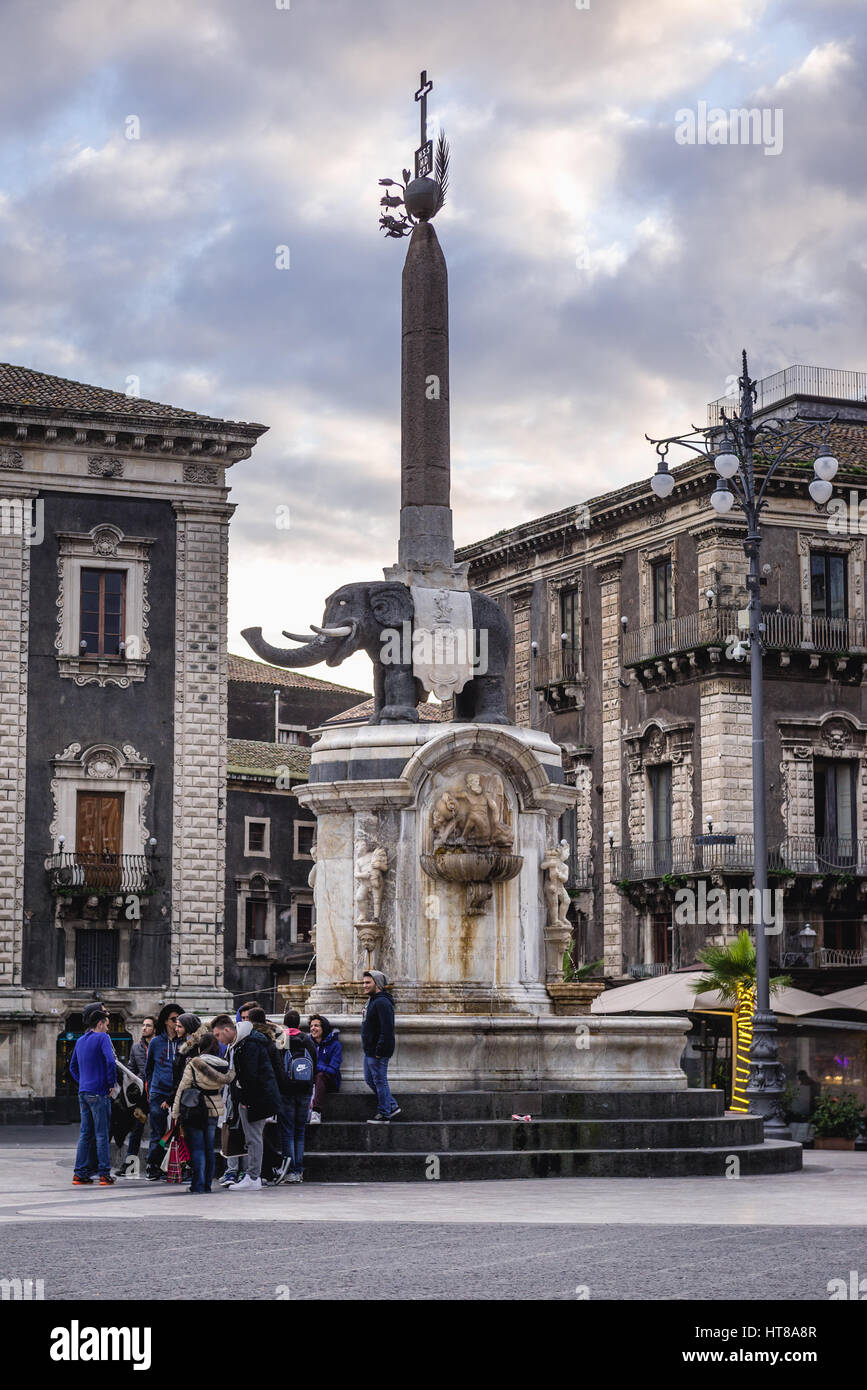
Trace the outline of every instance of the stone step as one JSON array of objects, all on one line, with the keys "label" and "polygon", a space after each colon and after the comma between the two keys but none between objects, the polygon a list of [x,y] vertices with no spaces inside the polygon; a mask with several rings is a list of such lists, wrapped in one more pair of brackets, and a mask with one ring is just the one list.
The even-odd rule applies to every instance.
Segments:
[{"label": "stone step", "polygon": [[725,1148],[614,1149],[459,1152],[426,1155],[415,1152],[311,1152],[305,1155],[305,1182],[379,1182],[470,1181],[508,1179],[589,1177],[632,1177],[655,1178],[696,1176],[733,1177],[732,1158],[737,1158],[739,1176],[799,1171],[802,1166],[802,1146],[788,1141],[771,1141],[761,1144],[732,1146]]},{"label": "stone step", "polygon": [[[403,1092],[395,1081],[392,1088],[401,1107],[401,1121],[508,1120],[513,1113],[530,1114],[535,1118],[594,1119],[634,1119],[717,1118],[724,1114],[724,1095],[720,1090],[694,1088],[671,1092],[533,1091],[483,1091]],[[375,1098],[370,1091],[349,1093],[343,1091],[326,1097],[326,1121],[357,1121],[369,1119],[375,1111]]]},{"label": "stone step", "polygon": [[742,1117],[636,1120],[601,1120],[537,1119],[531,1123],[495,1120],[404,1121],[402,1116],[386,1125],[327,1120],[323,1125],[307,1127],[306,1150],[312,1152],[385,1154],[404,1151],[424,1154],[549,1151],[702,1148],[726,1148],[762,1143],[762,1120],[757,1117]]}]

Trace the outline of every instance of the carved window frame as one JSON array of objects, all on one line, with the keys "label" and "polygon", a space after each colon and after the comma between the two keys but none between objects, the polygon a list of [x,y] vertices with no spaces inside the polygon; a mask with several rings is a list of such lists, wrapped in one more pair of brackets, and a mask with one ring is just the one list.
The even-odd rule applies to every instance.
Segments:
[{"label": "carved window frame", "polygon": [[93,791],[95,783],[123,794],[123,810],[122,855],[145,854],[150,832],[145,822],[147,802],[150,794],[153,765],[141,756],[131,744],[125,742],[120,749],[109,743],[95,744],[82,751],[82,744],[75,742],[51,760],[53,772],[51,786],[54,808],[49,831],[53,845],[62,833],[70,853],[75,848],[77,795],[79,791]]},{"label": "carved window frame", "polygon": [[653,609],[653,566],[661,561],[669,560],[671,565],[671,592],[672,620],[678,616],[679,608],[678,537],[674,536],[667,541],[656,546],[643,548],[638,552],[639,568],[639,583],[640,625],[642,629],[654,626]]},{"label": "carved window frame", "polygon": [[849,538],[839,538],[825,533],[799,532],[797,538],[800,574],[801,615],[805,618],[812,618],[811,577],[811,558],[813,550],[828,553],[843,554],[847,556],[847,587],[849,611],[846,616],[850,619],[864,619],[864,585],[865,541],[863,537]]},{"label": "carved window frame", "polygon": [[[59,674],[81,686],[92,684],[128,688],[131,683],[145,680],[150,646],[147,635],[149,607],[148,588],[150,569],[150,548],[155,543],[154,538],[127,536],[113,524],[101,523],[86,533],[58,532],[58,579],[56,652]],[[120,657],[83,657],[79,649],[81,573],[83,569],[115,570],[125,572],[125,641],[136,654]]]},{"label": "carved window frame", "polygon": [[867,727],[847,712],[831,711],[816,719],[794,719],[778,721],[781,747],[782,811],[785,838],[815,838],[815,764],[817,759],[857,762],[856,785],[856,839],[860,842],[867,834]]},{"label": "carved window frame", "polygon": [[[279,878],[270,878],[263,870],[255,870],[248,875],[236,876],[235,881],[237,910],[235,956],[238,961],[258,963],[274,957],[276,950],[277,903],[282,884]],[[267,951],[265,955],[252,955],[247,951],[246,928],[246,903],[253,897],[260,901],[263,890],[266,894],[266,933]]]},{"label": "carved window frame", "polygon": [[668,726],[653,717],[638,730],[625,736],[627,771],[627,789],[628,822],[630,845],[636,846],[649,841],[648,828],[651,818],[651,796],[648,767],[661,764],[671,764],[671,778],[672,840],[692,837],[695,818],[694,785],[695,762],[694,753],[695,725],[691,722]]},{"label": "carved window frame", "polygon": [[584,675],[584,574],[583,569],[547,580],[548,638],[548,652],[552,654],[561,650],[561,602],[564,592],[572,591],[576,592],[576,624],[579,636],[579,675]]}]

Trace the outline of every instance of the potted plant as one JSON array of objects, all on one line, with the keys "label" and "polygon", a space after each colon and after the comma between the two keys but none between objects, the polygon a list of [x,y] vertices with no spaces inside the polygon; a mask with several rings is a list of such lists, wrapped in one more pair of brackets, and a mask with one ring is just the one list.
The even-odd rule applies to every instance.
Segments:
[{"label": "potted plant", "polygon": [[818,1099],[811,1121],[815,1129],[814,1147],[818,1149],[841,1150],[854,1150],[856,1138],[865,1118],[865,1109],[856,1096],[823,1092]]},{"label": "potted plant", "polygon": [[583,966],[576,966],[568,947],[563,956],[562,969],[562,981],[548,981],[546,989],[553,1002],[555,1016],[564,1016],[589,1013],[592,1002],[606,987],[604,979],[599,978],[595,979],[590,978],[605,962],[601,959]]}]

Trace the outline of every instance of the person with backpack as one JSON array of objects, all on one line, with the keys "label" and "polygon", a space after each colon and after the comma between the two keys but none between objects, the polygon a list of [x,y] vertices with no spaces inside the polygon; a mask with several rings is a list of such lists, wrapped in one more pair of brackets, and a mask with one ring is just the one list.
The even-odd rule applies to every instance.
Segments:
[{"label": "person with backpack", "polygon": [[249,1020],[238,1023],[228,1015],[223,1014],[214,1019],[212,1025],[215,1037],[229,1049],[228,1057],[235,1073],[231,1088],[232,1110],[239,1113],[247,1144],[246,1172],[241,1180],[232,1184],[231,1193],[262,1190],[261,1172],[263,1153],[263,1131],[269,1117],[281,1113],[281,1096],[264,1036],[256,1031]]},{"label": "person with backpack", "polygon": [[285,1033],[283,1055],[286,1079],[283,1089],[283,1103],[281,1115],[281,1132],[284,1157],[277,1182],[301,1183],[303,1179],[305,1133],[317,1069],[317,1048],[311,1037],[300,1031],[300,1014],[295,1010],[287,1010],[283,1020]]},{"label": "person with backpack", "polygon": [[185,1064],[172,1107],[172,1119],[180,1120],[191,1155],[192,1180],[189,1192],[194,1195],[211,1193],[215,1167],[215,1146],[216,1130],[224,1114],[223,1089],[233,1081],[235,1074],[228,1061],[219,1055],[219,1045],[213,1033],[205,1027],[201,1027],[191,1036]]},{"label": "person with backpack", "polygon": [[326,1094],[339,1091],[341,1081],[342,1047],[339,1030],[333,1028],[329,1020],[323,1015],[315,1014],[309,1018],[309,1027],[310,1035],[317,1048],[317,1068],[309,1124],[321,1123],[324,1098]]},{"label": "person with backpack", "polygon": [[376,1095],[378,1107],[376,1114],[368,1123],[387,1123],[400,1113],[400,1108],[390,1091],[387,1074],[389,1061],[395,1050],[395,1012],[393,1002],[387,990],[386,976],[380,970],[363,971],[362,983],[367,999],[361,1026],[361,1038],[364,1057],[364,1081]]},{"label": "person with backpack", "polygon": [[115,1180],[111,1173],[109,1129],[111,1114],[111,1099],[118,1091],[116,1058],[108,1036],[109,1012],[92,1008],[84,1012],[85,1033],[78,1038],[70,1061],[70,1073],[79,1090],[80,1130],[74,1166],[73,1186],[92,1185],[90,1173],[92,1151],[95,1145],[100,1187],[112,1186]]}]

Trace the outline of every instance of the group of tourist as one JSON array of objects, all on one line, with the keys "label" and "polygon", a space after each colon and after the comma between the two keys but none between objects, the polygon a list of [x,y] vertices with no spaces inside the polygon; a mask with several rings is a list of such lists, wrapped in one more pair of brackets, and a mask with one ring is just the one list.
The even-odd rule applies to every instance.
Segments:
[{"label": "group of tourist", "polygon": [[[76,1043],[69,1070],[78,1087],[81,1122],[72,1185],[113,1185],[117,1176],[138,1176],[138,1157],[146,1123],[151,1128],[145,1176],[153,1182],[165,1179],[167,1145],[182,1139],[187,1148],[191,1195],[212,1192],[218,1152],[227,1160],[218,1184],[236,1192],[257,1191],[265,1185],[303,1182],[306,1126],[322,1122],[329,1096],[341,1088],[342,1046],[339,1032],[323,1014],[311,1014],[306,1032],[296,1009],[285,1012],[282,1027],[269,1023],[263,1008],[249,1000],[233,1016],[221,1013],[208,1022],[174,1004],[165,1005],[157,1018],[146,1018],[129,1059],[127,1071],[140,1081],[140,1102],[127,1108],[120,1080],[121,1071],[108,1036],[109,1015],[101,1003],[90,1004],[82,1015],[85,1031]],[[377,1098],[377,1111],[369,1123],[387,1123],[401,1112],[388,1085],[388,1063],[395,1050],[394,1005],[383,972],[365,971],[362,982],[367,998],[361,1027],[364,1081]],[[127,1143],[116,1173],[111,1172],[110,1135]]]}]

